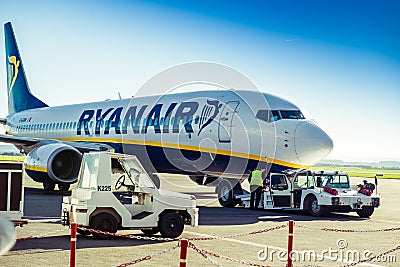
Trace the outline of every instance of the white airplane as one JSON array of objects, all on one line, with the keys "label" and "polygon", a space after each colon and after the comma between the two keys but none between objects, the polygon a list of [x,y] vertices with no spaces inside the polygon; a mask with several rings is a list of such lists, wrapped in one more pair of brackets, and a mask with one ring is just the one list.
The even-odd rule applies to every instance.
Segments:
[{"label": "white airplane", "polygon": [[43,184],[44,189],[52,191],[57,183],[60,190],[68,190],[71,183],[75,183],[78,175],[82,153],[90,151],[114,150],[115,152],[136,155],[147,168],[155,172],[187,174],[193,180],[201,184],[216,184],[220,203],[224,206],[234,206],[236,202],[233,195],[242,193],[241,183],[255,167],[274,172],[279,172],[307,167],[314,164],[326,156],[333,149],[333,143],[330,137],[314,122],[305,118],[301,110],[291,102],[267,93],[244,90],[208,90],[132,98],[63,106],[50,107],[32,95],[27,82],[11,23],[5,23],[5,32],[8,100],[9,115],[0,122],[6,125],[6,133],[0,136],[0,141],[13,144],[26,154],[25,167],[26,173],[34,180]]}]

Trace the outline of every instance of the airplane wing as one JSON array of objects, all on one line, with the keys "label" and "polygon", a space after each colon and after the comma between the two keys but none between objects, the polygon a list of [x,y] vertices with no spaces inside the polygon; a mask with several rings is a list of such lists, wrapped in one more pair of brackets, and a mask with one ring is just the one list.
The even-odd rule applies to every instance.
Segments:
[{"label": "airplane wing", "polygon": [[0,135],[0,142],[9,143],[16,145],[29,146],[35,145],[39,143],[40,143],[41,139],[35,138],[26,137],[22,137],[18,136],[19,137],[7,135],[1,134]]},{"label": "airplane wing", "polygon": [[62,141],[54,139],[46,139],[27,137],[15,136],[0,134],[0,142],[8,143],[13,144],[18,146],[31,147],[35,147],[48,144],[55,143],[62,143],[73,147],[77,149],[81,152],[98,151],[111,151],[112,147],[104,144],[92,142],[82,142],[66,141]]}]

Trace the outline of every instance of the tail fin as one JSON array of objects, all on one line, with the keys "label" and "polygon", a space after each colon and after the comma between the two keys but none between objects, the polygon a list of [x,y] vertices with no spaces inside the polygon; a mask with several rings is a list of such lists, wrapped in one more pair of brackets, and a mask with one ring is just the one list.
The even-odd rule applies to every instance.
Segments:
[{"label": "tail fin", "polygon": [[31,94],[27,81],[18,48],[12,26],[10,22],[7,22],[4,26],[5,37],[6,57],[7,81],[8,105],[8,110],[9,114],[15,113],[20,111],[48,106],[40,100]]}]

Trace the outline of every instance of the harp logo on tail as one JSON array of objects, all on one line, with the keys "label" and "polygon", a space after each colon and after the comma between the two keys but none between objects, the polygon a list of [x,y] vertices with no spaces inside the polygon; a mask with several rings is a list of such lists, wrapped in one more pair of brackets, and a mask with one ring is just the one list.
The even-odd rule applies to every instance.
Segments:
[{"label": "harp logo on tail", "polygon": [[9,97],[11,94],[11,92],[16,80],[18,76],[20,63],[20,60],[17,60],[16,56],[9,56],[8,58],[9,62],[8,69],[9,74],[8,77],[12,80],[7,82],[9,82]]},{"label": "harp logo on tail", "polygon": [[222,104],[220,104],[218,100],[207,100],[207,105],[204,106],[202,111],[201,114],[199,124],[199,130],[198,134],[199,136],[202,131],[202,130],[212,122],[218,114],[219,112],[220,107],[221,109]]}]

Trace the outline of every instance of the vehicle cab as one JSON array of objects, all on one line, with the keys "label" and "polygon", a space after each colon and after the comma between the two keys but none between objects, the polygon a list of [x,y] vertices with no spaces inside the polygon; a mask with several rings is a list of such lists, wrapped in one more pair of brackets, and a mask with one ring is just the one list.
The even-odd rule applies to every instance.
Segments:
[{"label": "vehicle cab", "polygon": [[[64,197],[62,207],[63,219],[66,224],[74,222],[86,228],[114,233],[119,229],[138,229],[147,234],[155,234],[159,232],[166,237],[177,237],[182,233],[185,223],[194,226],[198,226],[198,210],[194,196],[157,189],[148,174],[135,156],[125,155],[106,152],[93,152],[84,154],[79,175],[78,188],[72,191],[71,197]],[[80,234],[89,234],[93,232],[80,230]],[[105,235],[93,233],[96,237],[103,238]]]},{"label": "vehicle cab", "polygon": [[[364,181],[364,185],[358,185],[358,190],[353,190],[350,185],[350,179],[347,172],[333,171],[323,171],[301,170],[292,176],[288,176],[278,173],[272,173],[266,178],[262,204],[262,208],[271,210],[278,209],[303,210],[308,212],[313,216],[322,216],[332,212],[350,212],[354,211],[361,217],[370,217],[373,213],[375,208],[379,207],[380,203],[380,198],[379,194],[374,193],[375,185]],[[247,195],[238,196],[242,200],[242,204],[246,207],[250,206],[250,199]]]}]

